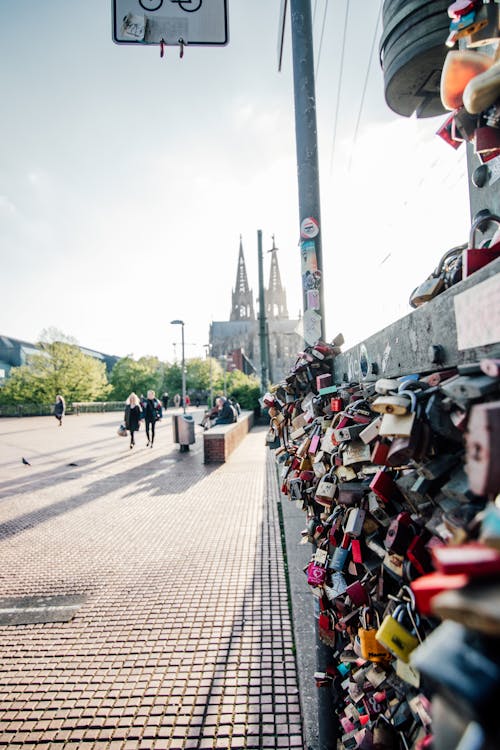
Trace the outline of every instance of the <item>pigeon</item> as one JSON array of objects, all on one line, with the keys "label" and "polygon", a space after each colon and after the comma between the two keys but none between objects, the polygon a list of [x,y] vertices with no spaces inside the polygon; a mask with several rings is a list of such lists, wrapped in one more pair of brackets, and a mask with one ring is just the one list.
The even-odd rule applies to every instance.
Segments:
[{"label": "pigeon", "polygon": [[23,457],[22,458],[22,463],[27,466],[31,466],[30,462],[28,461]]}]

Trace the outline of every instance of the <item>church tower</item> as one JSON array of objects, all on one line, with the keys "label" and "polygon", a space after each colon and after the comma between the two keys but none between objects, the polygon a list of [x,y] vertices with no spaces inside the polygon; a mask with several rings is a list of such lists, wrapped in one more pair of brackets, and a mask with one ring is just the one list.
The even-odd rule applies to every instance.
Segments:
[{"label": "church tower", "polygon": [[245,263],[243,252],[242,239],[240,234],[240,241],[236,282],[235,288],[232,292],[232,307],[230,317],[230,321],[244,321],[255,320],[253,301],[253,292],[249,288]]},{"label": "church tower", "polygon": [[285,288],[282,286],[277,256],[278,248],[275,247],[275,238],[273,234],[273,246],[269,252],[271,252],[271,261],[269,283],[265,293],[266,307],[266,316],[268,320],[284,320],[289,318],[287,309]]}]

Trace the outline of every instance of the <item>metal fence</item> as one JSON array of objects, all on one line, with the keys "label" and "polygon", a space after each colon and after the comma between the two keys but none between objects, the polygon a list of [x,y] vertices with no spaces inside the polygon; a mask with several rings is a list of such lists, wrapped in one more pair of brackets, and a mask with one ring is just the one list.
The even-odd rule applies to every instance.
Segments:
[{"label": "metal fence", "polygon": [[[12,404],[10,405],[0,405],[0,417],[18,417],[41,416],[48,416],[53,414],[54,409],[53,404]],[[121,402],[74,402],[66,405],[66,414],[75,414],[123,411],[126,403]]]}]

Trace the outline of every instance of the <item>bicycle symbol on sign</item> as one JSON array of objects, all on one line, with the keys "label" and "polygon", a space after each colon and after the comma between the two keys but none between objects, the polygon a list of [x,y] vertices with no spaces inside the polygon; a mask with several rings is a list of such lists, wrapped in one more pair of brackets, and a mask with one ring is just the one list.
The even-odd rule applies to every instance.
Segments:
[{"label": "bicycle symbol on sign", "polygon": [[[201,8],[203,0],[170,0],[170,2],[177,4],[181,10],[190,13],[196,12]],[[153,12],[161,8],[164,0],[139,0],[139,3],[144,10]]]}]

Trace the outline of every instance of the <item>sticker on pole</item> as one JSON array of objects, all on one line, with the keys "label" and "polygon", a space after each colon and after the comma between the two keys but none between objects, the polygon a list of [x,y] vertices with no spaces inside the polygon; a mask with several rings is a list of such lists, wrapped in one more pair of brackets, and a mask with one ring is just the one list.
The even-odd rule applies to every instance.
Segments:
[{"label": "sticker on pole", "polygon": [[309,309],[304,312],[303,320],[304,332],[304,338],[307,344],[312,346],[320,340],[321,336],[321,317],[319,313],[313,309]]},{"label": "sticker on pole", "polygon": [[319,233],[319,225],[317,220],[312,217],[308,217],[301,222],[300,232],[302,239],[307,239],[316,237]]}]

